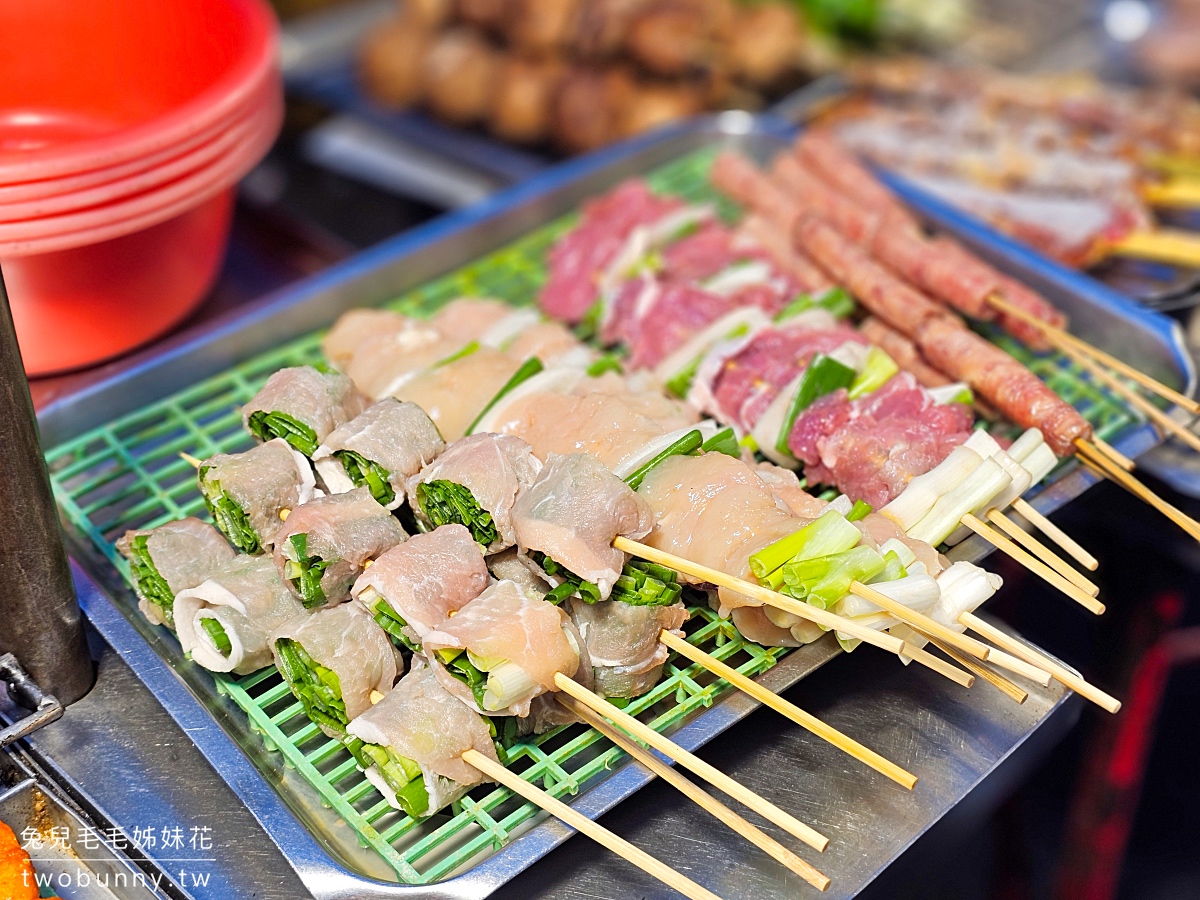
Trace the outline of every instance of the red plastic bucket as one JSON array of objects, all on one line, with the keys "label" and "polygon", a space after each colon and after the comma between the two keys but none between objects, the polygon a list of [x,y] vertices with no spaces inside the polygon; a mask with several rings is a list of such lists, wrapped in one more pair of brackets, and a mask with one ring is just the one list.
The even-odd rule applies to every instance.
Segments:
[{"label": "red plastic bucket", "polygon": [[5,35],[4,74],[0,81],[0,184],[42,180],[114,166],[177,146],[243,109],[276,67],[275,21],[262,0],[6,0],[0,3],[0,34]]}]

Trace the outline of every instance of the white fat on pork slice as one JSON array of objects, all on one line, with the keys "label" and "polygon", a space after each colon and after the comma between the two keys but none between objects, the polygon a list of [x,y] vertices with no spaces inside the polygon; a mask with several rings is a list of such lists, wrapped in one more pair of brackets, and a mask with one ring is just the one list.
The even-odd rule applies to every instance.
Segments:
[{"label": "white fat on pork slice", "polygon": [[512,508],[519,493],[535,481],[542,465],[525,441],[511,435],[477,434],[456,440],[430,465],[408,481],[407,491],[412,507],[420,517],[426,518],[419,502],[418,489],[425,482],[444,480],[463,486],[469,490],[480,507],[491,515],[499,537],[485,550],[489,553],[497,552],[517,543],[512,521]]},{"label": "white fat on pork slice", "polygon": [[[197,663],[214,672],[249,674],[271,664],[270,640],[275,631],[292,621],[305,619],[309,614],[284,583],[270,559],[262,556],[240,556],[227,562],[202,583],[177,595],[175,605],[177,631],[182,649]],[[227,655],[216,648],[201,623],[206,617],[220,622],[232,646]]]},{"label": "white fat on pork slice", "polygon": [[377,597],[382,597],[394,611],[402,617],[417,643],[483,591],[491,579],[483,556],[467,528],[458,524],[446,524],[424,534],[418,534],[380,556],[359,576],[351,591],[353,597],[372,613]]},{"label": "white fat on pork slice", "polygon": [[[362,607],[354,603],[346,603],[335,607],[322,609],[305,618],[290,621],[276,631],[272,638],[272,652],[279,639],[289,639],[298,643],[316,663],[331,670],[337,675],[348,720],[352,721],[372,706],[372,693],[387,694],[404,669],[403,662],[386,633]],[[337,735],[321,728],[333,738]]]},{"label": "white fat on pork slice", "polygon": [[555,394],[569,394],[575,386],[587,378],[586,372],[578,368],[565,366],[557,366],[552,368],[547,368],[523,382],[499,400],[479,421],[472,430],[471,434],[488,433],[499,433],[501,425],[505,419],[509,409],[531,395],[546,393]]},{"label": "white fat on pork slice", "polygon": [[[459,798],[473,786],[485,780],[481,772],[461,759],[466,750],[474,750],[498,762],[488,726],[479,716],[441,686],[433,669],[421,657],[414,657],[412,668],[386,696],[351,722],[347,733],[368,743],[388,748],[398,755],[414,761],[421,769],[430,802],[430,814]],[[395,808],[400,809],[393,792],[373,768],[366,774]]]},{"label": "white fat on pork slice", "polygon": [[625,563],[625,554],[611,546],[618,535],[636,540],[645,536],[653,526],[653,517],[645,501],[593,456],[581,453],[562,456],[551,453],[536,481],[518,496],[511,512],[519,549],[523,552],[540,551],[583,580],[596,585],[603,600],[608,597]]},{"label": "white fat on pork slice", "polygon": [[741,331],[741,337],[749,337],[770,326],[772,322],[765,312],[758,307],[742,307],[725,314],[690,338],[685,343],[662,360],[654,370],[654,377],[660,383],[664,383],[694,363],[718,343],[730,339],[731,333]]},{"label": "white fat on pork slice", "polygon": [[[489,587],[436,630],[426,635],[423,645],[442,685],[479,713],[528,716],[533,697],[555,689],[555,676],[560,673],[572,678],[580,665],[580,654],[563,628],[570,621],[564,611],[546,601],[528,597],[515,582],[499,581]],[[530,687],[520,696],[513,698],[503,710],[480,710],[469,688],[449,673],[441,663],[437,651],[443,649],[467,650],[476,658],[511,662],[529,677]]]},{"label": "white fat on pork slice", "polygon": [[777,447],[788,411],[804,377],[805,371],[801,370],[774,398],[754,425],[751,434],[760,452],[776,465],[787,468],[796,468],[800,463],[789,453],[780,452]]}]

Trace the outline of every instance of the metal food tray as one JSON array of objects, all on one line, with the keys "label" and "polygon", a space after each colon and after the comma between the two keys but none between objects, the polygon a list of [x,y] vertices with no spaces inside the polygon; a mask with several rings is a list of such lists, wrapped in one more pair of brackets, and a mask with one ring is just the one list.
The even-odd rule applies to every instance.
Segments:
[{"label": "metal food tray", "polygon": [[[648,174],[660,188],[674,176],[693,187],[717,147],[736,147],[764,161],[795,136],[792,126],[769,118],[731,113],[701,119],[556,167],[532,181],[382,244],[251,308],[181,337],[110,380],[48,407],[39,418],[73,555],[102,590],[82,590],[86,613],[257,818],[316,897],[484,897],[574,833],[511,799],[500,789],[476,791],[459,813],[408,826],[357,788],[340,805],[314,788],[313,773],[328,782],[353,776],[338,748],[312,734],[286,737],[311,743],[298,770],[281,767],[272,746],[298,711],[269,672],[224,685],[182,658],[174,638],[142,619],[112,557],[100,553],[79,524],[86,524],[103,549],[115,526],[150,502],[140,488],[153,482],[184,511],[194,476],[175,457],[178,450],[209,452],[245,441],[233,407],[276,367],[316,351],[314,330],[328,325],[347,308],[383,303],[408,293],[403,309],[428,309],[472,288],[529,302],[542,276],[537,266],[508,266],[505,284],[488,283],[484,258],[530,260],[566,227],[580,202],[631,176]],[[1148,371],[1189,390],[1195,377],[1174,324],[995,237],[947,219],[946,225],[1007,271],[1037,286],[1076,320],[1111,325],[1096,341]],[[574,807],[596,818],[646,783],[648,777],[588,731],[578,729],[518,748],[519,763],[560,797],[579,790]],[[670,667],[663,686],[632,708],[655,704],[679,744],[694,749],[738,721],[758,705],[742,695],[726,693],[697,669]],[[1136,422],[1056,357],[1029,360],[1089,412],[1122,451],[1135,456],[1156,441],[1154,431]],[[782,690],[838,654],[828,638],[786,655],[750,646],[734,662],[775,690]],[[1034,504],[1047,512],[1085,490],[1091,478],[1075,469],[1041,492]],[[401,860],[430,853],[430,865],[416,876],[435,883],[413,886],[394,883],[405,870],[379,846],[382,840]],[[733,630],[705,615],[701,630],[719,654],[741,649]],[[954,555],[981,557],[987,549],[967,541]],[[92,522],[84,511],[89,501],[109,518]],[[359,818],[358,832],[346,824],[347,812]],[[247,702],[263,713],[248,723]],[[158,424],[144,420],[151,412],[166,417]],[[208,379],[222,388],[205,395]]]}]

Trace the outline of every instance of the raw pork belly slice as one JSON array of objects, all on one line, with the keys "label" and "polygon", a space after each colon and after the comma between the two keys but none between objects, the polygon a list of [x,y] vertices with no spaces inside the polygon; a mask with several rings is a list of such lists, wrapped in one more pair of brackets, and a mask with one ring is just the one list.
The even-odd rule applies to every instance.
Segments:
[{"label": "raw pork belly slice", "polygon": [[196,586],[210,577],[217,568],[233,559],[237,553],[213,526],[193,516],[151,529],[127,531],[116,543],[117,550],[129,560],[141,611],[154,624],[165,624],[174,629],[173,600],[179,592]]},{"label": "raw pork belly slice", "polygon": [[623,329],[630,354],[628,366],[632,369],[652,369],[665,357],[705,327],[728,313],[737,305],[732,298],[719,295],[686,283],[670,283],[662,286],[653,305],[640,318]]},{"label": "raw pork belly slice", "polygon": [[626,239],[636,226],[650,223],[684,206],[680,200],[659,197],[651,193],[643,182],[634,180],[623,184],[609,194],[584,203],[580,223],[550,249],[548,261],[549,275],[539,297],[540,306],[550,316],[573,324],[581,320],[598,298],[597,278],[622,249]]},{"label": "raw pork belly slice", "polygon": [[[214,672],[232,672],[239,675],[249,674],[271,664],[271,637],[280,628],[291,622],[305,619],[308,613],[283,582],[271,561],[264,557],[240,556],[226,563],[196,587],[180,592],[176,599],[176,621],[181,647],[197,663]],[[219,649],[204,624],[208,618],[218,623],[217,633],[223,632],[230,645],[228,650]]]},{"label": "raw pork belly slice", "polygon": [[348,452],[383,470],[393,498],[375,497],[388,508],[394,509],[403,503],[406,480],[415,475],[438,456],[446,446],[437,428],[424,410],[415,404],[388,398],[373,405],[351,421],[333,431],[313,456],[314,466],[331,493],[344,493],[358,486],[348,472],[342,455]]},{"label": "raw pork belly slice", "polygon": [[900,494],[912,478],[931,469],[970,436],[972,420],[970,410],[961,404],[937,404],[908,372],[900,372],[878,390],[851,402],[843,389],[818,400],[797,419],[787,443],[795,456],[804,463],[808,482],[834,484],[854,500],[863,500],[878,509]]},{"label": "raw pork belly slice", "polygon": [[[336,674],[347,721],[351,721],[372,707],[371,696],[373,692],[385,694],[392,689],[398,674],[403,673],[403,662],[384,631],[360,605],[343,604],[335,607],[320,610],[305,618],[290,622],[276,632],[272,639],[272,650],[281,669],[278,644],[281,639],[293,640],[319,665],[329,669]],[[331,737],[341,737],[336,731],[322,725],[322,730]]]},{"label": "raw pork belly slice", "polygon": [[[466,488],[480,509],[490,517],[490,525],[496,536],[484,546],[487,553],[495,553],[517,543],[512,521],[512,509],[519,493],[533,483],[541,469],[541,463],[525,441],[508,434],[478,434],[459,439],[449,446],[434,462],[408,481],[407,492],[415,513],[429,524],[436,526],[449,523],[436,520],[426,495],[430,488],[423,487],[433,482],[446,482]],[[472,528],[473,533],[479,541],[478,529]]]},{"label": "raw pork belly slice", "polygon": [[448,441],[454,441],[461,437],[482,410],[520,366],[520,360],[496,350],[483,347],[455,361],[429,369],[406,382],[393,394],[397,399],[414,402],[429,415],[443,437]]},{"label": "raw pork belly slice", "polygon": [[538,479],[518,497],[511,513],[520,551],[540,551],[580,578],[598,586],[602,600],[608,597],[626,561],[625,554],[611,546],[616,536],[638,539],[647,534],[653,525],[652,515],[644,500],[592,455],[580,453],[563,456],[550,454]]},{"label": "raw pork belly slice", "polygon": [[424,534],[418,534],[380,556],[359,576],[352,589],[353,596],[373,613],[377,594],[404,620],[413,643],[419,644],[426,634],[439,627],[452,615],[480,594],[488,586],[489,574],[482,554],[467,528],[458,524],[447,524]]},{"label": "raw pork belly slice", "polygon": [[[429,665],[419,657],[414,657],[412,668],[382,700],[353,720],[346,731],[367,743],[388,748],[398,755],[414,761],[420,767],[429,798],[428,815],[460,798],[473,786],[485,780],[482,773],[462,760],[462,754],[471,749],[499,762],[488,726],[480,716],[443,688]],[[378,787],[383,780],[377,774],[372,780]]]},{"label": "raw pork belly slice", "polygon": [[[362,572],[366,561],[375,559],[406,539],[407,534],[396,518],[375,500],[367,488],[358,488],[353,491],[317,498],[293,510],[278,532],[274,552],[275,563],[281,576],[308,608],[335,605],[349,599],[350,586]],[[304,576],[294,573],[300,567],[319,574],[314,587]]]},{"label": "raw pork belly slice", "polygon": [[441,664],[436,651],[443,649],[469,650],[475,657],[510,661],[526,673],[533,683],[525,695],[513,701],[506,709],[491,711],[487,714],[525,716],[529,714],[531,700],[542,693],[555,690],[554,676],[561,673],[571,678],[580,664],[580,655],[562,627],[569,620],[565,612],[544,600],[529,598],[514,582],[500,581],[489,587],[436,630],[426,635],[424,645],[427,656],[436,667],[439,680],[449,691],[480,712],[470,688],[450,674]]},{"label": "raw pork belly slice", "polygon": [[715,275],[734,263],[749,256],[744,250],[738,250],[736,234],[719,222],[708,221],[692,234],[675,241],[661,251],[662,262],[661,273],[665,279],[678,283],[698,282]]},{"label": "raw pork belly slice", "polygon": [[603,696],[629,698],[639,696],[649,690],[659,679],[669,651],[660,639],[660,633],[665,629],[683,638],[682,626],[688,620],[688,612],[682,604],[666,606],[635,606],[619,601],[611,601],[592,604],[573,599],[569,603],[571,616],[580,634],[590,659],[597,691]]},{"label": "raw pork belly slice", "polygon": [[[344,375],[322,373],[310,366],[281,369],[270,376],[263,388],[242,408],[243,423],[252,434],[264,440],[274,437],[283,437],[298,450],[310,456],[330,432],[362,413],[369,403],[368,399],[356,389],[350,378]],[[273,428],[268,417],[273,413],[285,415],[311,432],[303,436]]]}]

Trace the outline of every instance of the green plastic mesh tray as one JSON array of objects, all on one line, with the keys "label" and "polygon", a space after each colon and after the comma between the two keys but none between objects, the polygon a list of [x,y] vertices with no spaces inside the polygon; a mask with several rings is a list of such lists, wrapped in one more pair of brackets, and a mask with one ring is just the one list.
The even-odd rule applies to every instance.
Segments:
[{"label": "green plastic mesh tray", "polygon": [[[181,451],[199,457],[246,449],[253,443],[242,428],[238,410],[277,368],[320,362],[319,333],[294,341],[51,450],[48,456],[54,490],[65,515],[127,579],[129,567],[114,549],[114,541],[129,528],[150,528],[187,515],[207,516],[191,466],[180,458]],[[274,668],[240,679],[212,676],[218,688],[243,710],[267,749],[278,753],[394,872],[400,883],[423,884],[441,880],[503,847],[540,813],[502,788],[479,788],[447,812],[419,821],[392,810],[356,767],[350,755],[308,721]],[[401,312],[424,316],[459,295],[487,295],[521,305],[532,303],[546,274],[542,263],[547,247],[574,223],[570,215],[537,230],[518,241],[396,299],[390,306]],[[510,750],[508,766],[557,796],[573,794],[615,765],[624,756],[590,728],[575,726],[520,743]],[[696,666],[681,666],[673,657],[656,689],[628,706],[661,730],[670,728],[700,708],[710,705],[730,687]],[[1034,355],[1005,341],[1005,349],[1020,357],[1085,414],[1103,437],[1112,437],[1134,422],[1129,413],[1060,355]],[[694,608],[688,640],[752,677],[775,665],[786,651],[745,643],[735,629],[706,608]],[[710,191],[706,175],[715,151],[707,150],[685,156],[649,176],[653,188],[694,201],[714,200],[724,216],[736,211]],[[127,614],[136,615],[131,592],[121,598]]]}]

